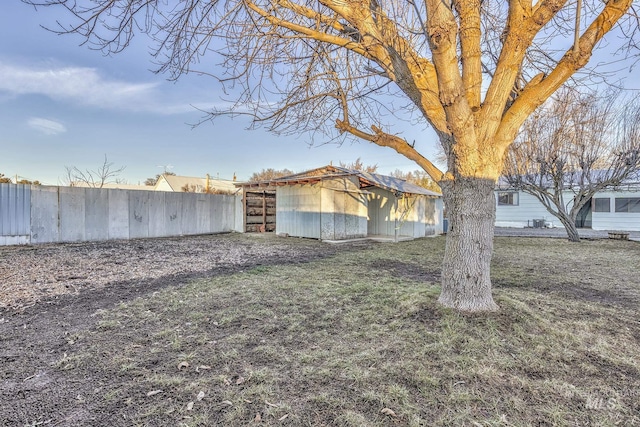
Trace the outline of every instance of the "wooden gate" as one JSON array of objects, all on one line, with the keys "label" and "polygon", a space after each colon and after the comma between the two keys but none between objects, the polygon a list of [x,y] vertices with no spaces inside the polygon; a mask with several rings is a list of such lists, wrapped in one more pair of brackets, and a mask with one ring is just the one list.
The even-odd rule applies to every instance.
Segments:
[{"label": "wooden gate", "polygon": [[249,190],[244,192],[245,222],[245,232],[273,232],[276,228],[276,196],[275,191],[269,190]]}]

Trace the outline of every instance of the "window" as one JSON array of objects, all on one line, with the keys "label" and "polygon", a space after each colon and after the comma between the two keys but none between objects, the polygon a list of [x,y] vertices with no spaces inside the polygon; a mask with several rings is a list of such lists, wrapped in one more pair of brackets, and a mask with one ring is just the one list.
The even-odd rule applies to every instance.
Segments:
[{"label": "window", "polygon": [[509,205],[514,206],[518,205],[518,193],[516,192],[499,192],[498,195],[498,205]]},{"label": "window", "polygon": [[610,198],[594,198],[594,206],[593,211],[596,212],[610,212]]},{"label": "window", "polygon": [[626,213],[640,213],[640,198],[615,198],[615,212]]}]

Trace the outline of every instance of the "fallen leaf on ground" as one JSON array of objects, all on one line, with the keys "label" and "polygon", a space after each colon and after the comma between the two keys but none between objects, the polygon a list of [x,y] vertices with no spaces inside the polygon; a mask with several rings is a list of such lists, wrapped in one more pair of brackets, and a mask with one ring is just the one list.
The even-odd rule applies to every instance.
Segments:
[{"label": "fallen leaf on ground", "polygon": [[201,370],[210,370],[212,369],[211,366],[203,365],[199,365],[201,366],[196,367],[196,372],[199,372]]},{"label": "fallen leaf on ground", "polygon": [[380,412],[385,415],[387,415],[393,417],[397,417],[396,413],[392,410],[389,408],[383,408]]},{"label": "fallen leaf on ground", "polygon": [[185,361],[183,361],[178,364],[178,370],[180,370],[180,369],[189,367],[189,363]]},{"label": "fallen leaf on ground", "polygon": [[238,378],[235,383],[237,384],[235,385],[239,385],[245,382],[245,381],[244,377],[241,376],[239,377]]},{"label": "fallen leaf on ground", "polygon": [[193,401],[192,401],[188,403],[186,408],[189,412],[190,411],[193,409],[194,403]]},{"label": "fallen leaf on ground", "polygon": [[197,401],[201,401],[205,396],[205,393],[202,391],[200,391],[197,396]]},{"label": "fallen leaf on ground", "polygon": [[163,390],[152,390],[154,391],[150,391],[147,393],[147,397],[153,396],[158,394],[163,392],[161,391]]},{"label": "fallen leaf on ground", "polygon": [[260,413],[257,413],[253,421],[256,423],[260,423],[261,421],[261,417]]},{"label": "fallen leaf on ground", "polygon": [[220,403],[230,406],[233,406],[233,403],[232,402],[228,400],[225,400]]},{"label": "fallen leaf on ground", "polygon": [[279,418],[278,421],[282,421],[286,419],[289,415],[290,414],[285,414],[285,415]]}]

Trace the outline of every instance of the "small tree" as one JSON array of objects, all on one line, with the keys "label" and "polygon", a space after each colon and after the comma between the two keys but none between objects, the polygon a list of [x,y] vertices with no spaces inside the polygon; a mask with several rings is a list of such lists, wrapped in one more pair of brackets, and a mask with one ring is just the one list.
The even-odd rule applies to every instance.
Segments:
[{"label": "small tree", "polygon": [[71,186],[76,186],[79,184],[94,188],[102,188],[105,184],[112,183],[121,183],[124,181],[120,177],[121,173],[125,170],[126,166],[114,168],[114,162],[109,162],[105,153],[103,163],[97,168],[93,170],[87,169],[83,171],[75,166],[65,166],[65,183]]},{"label": "small tree", "polygon": [[10,178],[5,176],[4,174],[0,173],[0,183],[12,183],[12,180]]},{"label": "small tree", "polygon": [[594,93],[581,93],[574,89],[564,89],[539,109],[528,119],[506,158],[503,176],[511,188],[533,195],[562,223],[566,230],[570,241],[578,242],[579,238],[576,223],[579,213],[598,191],[618,186],[638,172],[640,165],[640,102],[638,97],[628,102],[623,102],[618,95],[599,97]]}]

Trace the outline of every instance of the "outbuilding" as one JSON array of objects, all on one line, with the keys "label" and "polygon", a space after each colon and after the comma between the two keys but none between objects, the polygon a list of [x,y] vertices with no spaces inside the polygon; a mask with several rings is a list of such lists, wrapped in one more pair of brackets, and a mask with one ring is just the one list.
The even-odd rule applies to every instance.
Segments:
[{"label": "outbuilding", "polygon": [[363,238],[405,239],[423,237],[442,233],[442,199],[440,194],[394,177],[333,166],[328,166],[271,180],[238,184],[243,190],[245,231],[274,231],[278,234],[327,240],[341,240]]}]

